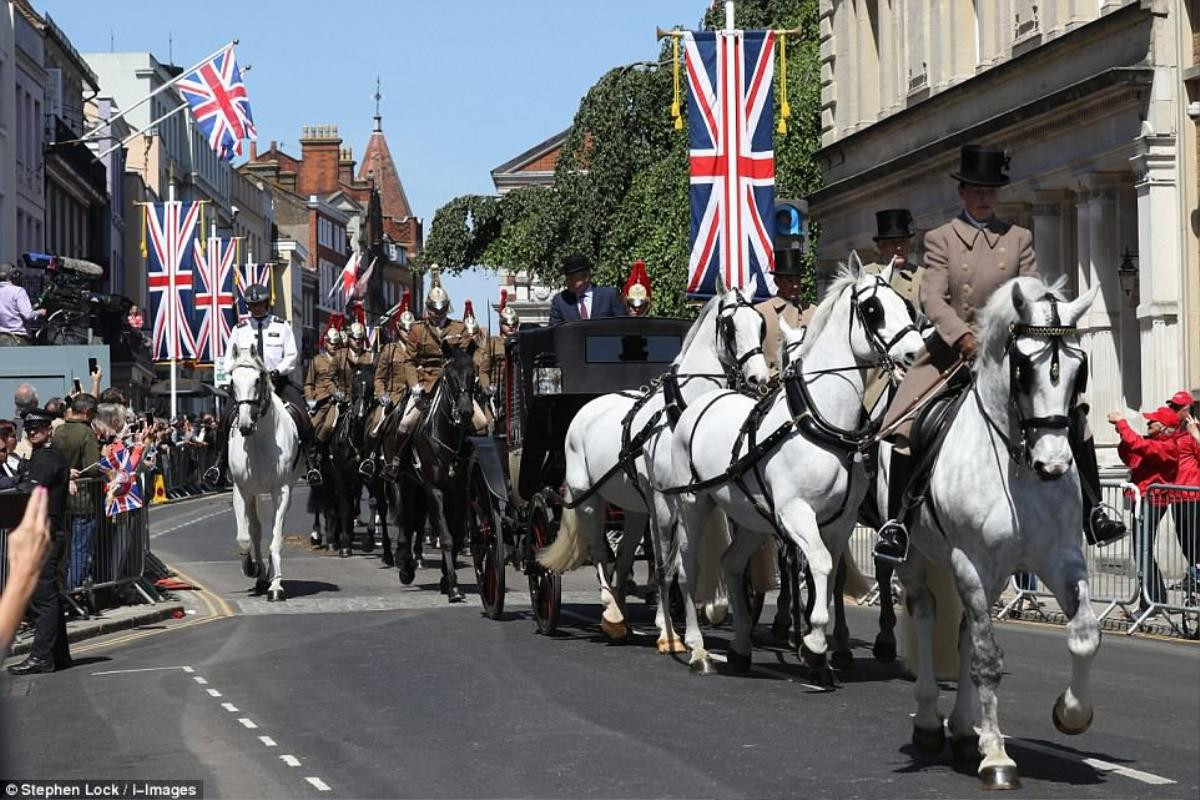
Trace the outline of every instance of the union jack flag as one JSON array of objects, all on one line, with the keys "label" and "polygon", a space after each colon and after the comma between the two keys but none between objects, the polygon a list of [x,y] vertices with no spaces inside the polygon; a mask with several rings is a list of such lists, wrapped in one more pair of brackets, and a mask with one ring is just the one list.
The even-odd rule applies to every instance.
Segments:
[{"label": "union jack flag", "polygon": [[195,292],[195,323],[196,361],[205,364],[217,362],[221,359],[235,323],[233,287],[237,241],[230,239],[222,240],[216,237],[209,237],[207,249],[202,248],[198,239],[194,244],[194,256],[200,281],[199,291]]},{"label": "union jack flag", "polygon": [[97,463],[106,474],[105,490],[105,512],[107,517],[112,517],[119,513],[138,509],[144,506],[137,475],[137,467],[141,460],[143,448],[140,444],[130,450],[118,439],[106,448],[106,452]]},{"label": "union jack flag", "polygon": [[200,65],[176,83],[176,87],[189,105],[200,130],[219,157],[229,160],[242,154],[242,139],[256,140],[256,132],[246,89],[237,65],[232,42],[216,56]]},{"label": "union jack flag", "polygon": [[193,249],[189,241],[193,237],[201,207],[201,203],[176,201],[145,206],[147,237],[151,245],[148,249],[148,287],[152,323],[151,350],[153,360],[178,360],[195,358],[197,349],[192,327],[193,293]]},{"label": "union jack flag", "polygon": [[717,274],[721,274],[727,287],[753,287],[756,298],[765,299],[775,293],[771,272],[774,262],[774,161],[772,148],[774,47],[775,36],[773,31],[705,31],[688,33],[684,36],[690,129],[691,243],[687,291],[691,297],[706,298],[715,294]]}]

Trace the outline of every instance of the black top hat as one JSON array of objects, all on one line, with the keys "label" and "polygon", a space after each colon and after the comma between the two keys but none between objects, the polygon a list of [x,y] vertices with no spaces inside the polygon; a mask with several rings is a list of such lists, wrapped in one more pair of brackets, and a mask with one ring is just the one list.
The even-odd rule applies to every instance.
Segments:
[{"label": "black top hat", "polygon": [[590,271],[592,268],[592,264],[586,256],[579,254],[567,257],[564,261],[562,267],[562,275],[568,275],[583,271]]},{"label": "black top hat", "polygon": [[788,248],[778,248],[774,250],[774,257],[775,261],[772,274],[801,277],[805,275],[803,251],[800,246]]},{"label": "black top hat", "polygon": [[1009,158],[1003,149],[989,146],[966,145],[961,148],[961,163],[959,172],[952,173],[951,177],[965,184],[983,186],[1005,186],[1010,180],[1005,172],[1009,165]]},{"label": "black top hat", "polygon": [[877,230],[874,240],[907,238],[911,238],[914,234],[912,227],[913,218],[911,212],[904,208],[895,208],[876,212]]}]

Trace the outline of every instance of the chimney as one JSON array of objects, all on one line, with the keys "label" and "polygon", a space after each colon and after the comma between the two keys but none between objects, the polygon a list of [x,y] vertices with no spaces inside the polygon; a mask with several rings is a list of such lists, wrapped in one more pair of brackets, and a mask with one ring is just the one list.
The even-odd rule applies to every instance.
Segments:
[{"label": "chimney", "polygon": [[336,125],[304,125],[301,132],[301,163],[297,181],[297,191],[303,195],[316,194],[330,194],[337,191],[341,140]]},{"label": "chimney", "polygon": [[352,148],[341,148],[340,152],[338,170],[338,179],[340,183],[350,186],[354,184],[354,169],[355,163],[352,152]]},{"label": "chimney", "polygon": [[249,160],[253,161],[257,160],[258,154],[257,147],[257,143],[255,140],[251,140],[250,145],[250,153]]}]

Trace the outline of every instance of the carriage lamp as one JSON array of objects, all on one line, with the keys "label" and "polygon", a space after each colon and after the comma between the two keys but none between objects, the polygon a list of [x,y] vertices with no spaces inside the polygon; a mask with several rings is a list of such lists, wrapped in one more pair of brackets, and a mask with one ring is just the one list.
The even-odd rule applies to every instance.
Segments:
[{"label": "carriage lamp", "polygon": [[1127,246],[1117,270],[1118,278],[1123,292],[1131,304],[1135,306],[1139,304],[1139,271],[1135,263],[1139,257],[1131,252]]},{"label": "carriage lamp", "polygon": [[533,386],[535,395],[549,395],[562,393],[562,370],[558,367],[537,367],[535,371]]}]

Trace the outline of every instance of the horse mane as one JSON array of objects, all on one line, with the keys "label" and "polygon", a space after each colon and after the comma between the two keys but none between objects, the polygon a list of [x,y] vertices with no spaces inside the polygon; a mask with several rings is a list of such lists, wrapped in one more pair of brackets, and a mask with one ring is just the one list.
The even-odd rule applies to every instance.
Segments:
[{"label": "horse mane", "polygon": [[715,309],[718,307],[721,295],[715,293],[706,303],[703,307],[692,326],[688,330],[681,346],[680,350],[673,363],[680,364],[684,353],[686,353],[707,319],[715,313]]},{"label": "horse mane", "polygon": [[1049,293],[1060,301],[1066,301],[1063,292],[1066,282],[1065,276],[1060,277],[1052,284],[1047,284],[1042,278],[1034,276],[1018,276],[1007,281],[995,290],[978,316],[982,351],[987,359],[997,362],[1002,362],[1012,324],[1023,322],[1021,313],[1015,308],[1012,298],[1012,287],[1017,284],[1028,302],[1038,302]]},{"label": "horse mane", "polygon": [[800,357],[806,356],[812,348],[832,315],[833,308],[844,291],[857,283],[858,277],[850,270],[849,266],[843,263],[828,289],[825,297],[819,305],[811,321],[808,325],[808,331],[800,348]]}]

